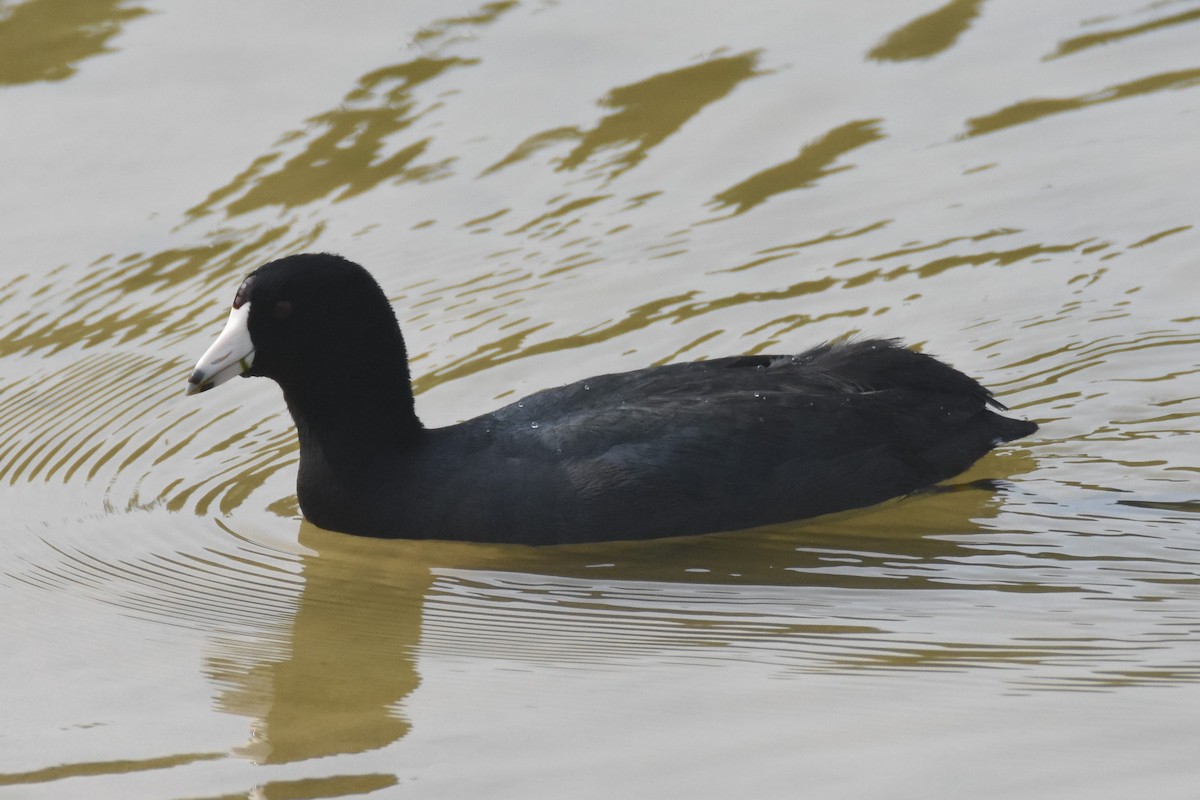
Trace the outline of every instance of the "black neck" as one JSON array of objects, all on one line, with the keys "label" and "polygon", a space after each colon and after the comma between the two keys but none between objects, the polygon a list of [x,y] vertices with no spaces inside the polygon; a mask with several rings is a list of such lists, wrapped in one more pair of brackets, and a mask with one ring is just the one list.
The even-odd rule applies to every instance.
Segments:
[{"label": "black neck", "polygon": [[423,428],[415,413],[414,400],[403,345],[401,341],[397,346],[377,346],[372,358],[356,358],[350,355],[334,364],[314,365],[314,374],[281,383],[287,405],[296,425],[303,453],[306,446],[318,446],[329,459],[339,459],[339,447],[361,454],[401,450],[419,438]]}]

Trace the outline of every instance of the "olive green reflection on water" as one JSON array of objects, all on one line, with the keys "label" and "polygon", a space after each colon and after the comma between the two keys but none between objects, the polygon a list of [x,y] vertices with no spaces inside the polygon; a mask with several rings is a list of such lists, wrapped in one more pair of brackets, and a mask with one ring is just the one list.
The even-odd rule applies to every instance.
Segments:
[{"label": "olive green reflection on water", "polygon": [[[952,270],[990,265],[1005,266],[1053,255],[1078,251],[1092,243],[1092,239],[1066,243],[1029,244],[1008,248],[946,255],[920,263],[901,263],[892,267],[876,266],[880,261],[903,259],[915,254],[956,245],[969,246],[1018,232],[1002,228],[975,234],[949,237],[934,243],[913,245],[902,250],[890,250],[882,254],[845,260],[838,265],[842,273],[850,273],[852,266],[866,262],[866,268],[840,277],[828,276],[798,281],[778,289],[732,292],[723,296],[702,298],[697,290],[662,297],[635,306],[616,319],[575,334],[537,341],[534,336],[551,323],[522,319],[506,327],[512,331],[445,365],[419,374],[414,380],[414,388],[420,393],[448,381],[522,358],[596,344],[658,324],[671,324],[744,305],[796,300],[843,287],[855,287],[876,281],[889,282],[906,275],[927,279]],[[760,250],[759,257],[726,271],[741,271],[777,261],[799,251],[803,246],[870,233],[886,225],[886,220],[844,233],[836,232],[811,241]],[[815,319],[861,316],[869,311],[861,306],[831,309],[824,303],[825,313],[809,317],[800,312],[790,313],[781,320],[788,323],[788,333]],[[771,340],[757,346],[775,346]]]},{"label": "olive green reflection on water", "polygon": [[1053,115],[1168,90],[1186,89],[1200,85],[1200,69],[1188,69],[1159,74],[1107,87],[1093,93],[1063,98],[1032,99],[1013,104],[990,114],[967,120],[967,132],[959,138],[965,138],[987,134],[1010,127],[1034,122]]},{"label": "olive green reflection on water", "polygon": [[[57,476],[66,484],[77,472],[89,480],[95,478],[100,469],[123,453],[140,449],[129,445],[136,439],[139,443],[155,441],[163,432],[146,430],[140,426],[167,401],[162,394],[107,393],[96,396],[94,375],[104,376],[110,383],[160,383],[176,370],[173,365],[155,359],[131,357],[117,353],[101,355],[75,363],[52,381],[29,380],[10,388],[16,391],[0,391],[0,480],[10,483],[48,481]],[[102,436],[97,435],[96,426],[99,418],[109,422]]]},{"label": "olive green reflection on water", "polygon": [[404,736],[411,728],[397,706],[420,685],[414,658],[420,636],[422,600],[431,582],[428,565],[382,543],[328,534],[306,525],[301,533],[301,544],[319,543],[321,554],[302,557],[304,586],[281,657],[262,658],[262,647],[248,645],[243,653],[235,644],[208,660],[208,678],[225,687],[218,700],[220,709],[257,720],[252,741],[236,751],[260,763],[287,763],[342,753],[358,753],[382,748]]},{"label": "olive green reflection on water", "polygon": [[[929,278],[958,267],[992,264],[999,266],[1009,265],[1055,254],[1067,253],[1079,250],[1093,241],[1089,239],[1061,244],[1041,244],[1035,243],[1004,250],[987,250],[975,253],[940,257],[915,266],[900,266],[887,271],[886,278],[892,280],[907,273],[912,272],[922,278]],[[990,231],[968,238],[972,241],[981,241],[992,237],[995,233]],[[859,276],[856,282],[866,283],[865,276]],[[895,257],[890,254],[887,258]]]},{"label": "olive green reflection on water", "polygon": [[198,753],[176,755],[137,760],[123,759],[108,761],[70,763],[21,773],[0,773],[0,786],[41,784],[66,779],[135,773],[174,768],[198,762],[225,759],[224,753]]},{"label": "olive green reflection on water", "polygon": [[848,152],[885,137],[877,119],[850,122],[831,130],[816,140],[805,145],[795,158],[762,171],[740,183],[715,195],[714,200],[720,207],[735,206],[734,215],[745,213],[775,195],[815,185],[823,177],[854,168],[850,163],[834,167],[834,162]]},{"label": "olive green reflection on water", "polygon": [[[417,102],[410,92],[418,85],[436,79],[452,68],[476,64],[476,60],[453,58],[419,58],[406,63],[374,71],[360,79],[358,86],[340,103],[338,108],[307,120],[316,133],[302,132],[286,138],[280,149],[259,158],[226,185],[212,192],[201,204],[189,210],[188,215],[195,218],[221,207],[229,217],[276,205],[288,208],[329,198],[336,202],[366,192],[388,180],[399,182],[429,179],[445,173],[449,163],[415,164],[428,146],[430,139],[421,139],[389,155],[384,153],[388,140],[420,118]],[[303,150],[289,158],[284,155],[292,139],[304,138]]]},{"label": "olive green reflection on water", "polygon": [[532,135],[520,144],[507,156],[484,171],[486,175],[525,159],[546,146],[566,141],[577,141],[576,145],[559,163],[558,170],[573,170],[585,164],[595,156],[611,151],[617,152],[603,164],[595,165],[594,169],[611,180],[634,167],[647,157],[651,149],[675,133],[707,106],[725,97],[744,81],[765,74],[757,68],[759,52],[749,52],[732,56],[713,58],[698,64],[655,75],[636,83],[614,88],[600,102],[600,106],[614,110],[588,131],[572,127],[555,128]]},{"label": "olive green reflection on water", "polygon": [[1192,516],[1170,517],[1164,517],[1168,519],[1174,519],[1191,522],[1195,521],[1200,522],[1200,500],[1196,500],[1173,502],[1141,501],[1135,500],[1118,500],[1116,504],[1145,509],[1152,509],[1187,515],[1196,515],[1195,520]]},{"label": "olive green reflection on water", "polygon": [[1200,9],[1197,9],[1127,27],[1107,30],[1102,32],[1084,35],[1061,41],[1056,51],[1045,58],[1048,60],[1068,55],[1093,47],[1113,43],[1146,33],[1156,32],[1173,26],[1200,21]]},{"label": "olive green reflection on water", "polygon": [[232,795],[227,800],[241,800],[245,796],[265,800],[314,800],[318,798],[340,798],[371,794],[379,790],[397,785],[399,781],[395,775],[379,773],[370,773],[358,775],[337,775],[325,777],[273,781],[254,787],[252,793]]},{"label": "olive green reflection on water", "polygon": [[109,46],[110,40],[120,32],[124,24],[148,13],[146,9],[124,0],[28,0],[18,3],[0,3],[0,84],[19,84],[40,81],[61,81],[75,74],[78,62],[113,50]]},{"label": "olive green reflection on water", "polygon": [[893,220],[885,219],[852,229],[838,228],[817,237],[781,245],[777,245],[757,250],[750,261],[729,268],[716,270],[713,272],[739,272],[754,268],[780,259],[790,257],[808,248],[865,235],[881,230],[889,225]]},{"label": "olive green reflection on water", "polygon": [[[193,335],[199,318],[220,317],[224,304],[213,305],[214,290],[231,299],[234,277],[283,252],[308,248],[320,233],[320,227],[295,233],[288,225],[242,231],[244,238],[227,238],[205,245],[96,261],[77,284],[65,283],[55,273],[18,282],[17,312],[0,321],[0,355],[92,347],[98,348],[49,372],[36,368],[40,361],[26,360],[31,372],[0,384],[0,479],[9,483],[99,481],[107,487],[105,502],[112,508],[131,510],[161,503],[173,511],[189,507],[203,515],[213,504],[227,514],[273,473],[291,465],[295,439],[290,429],[246,451],[245,445],[267,420],[240,418],[234,432],[201,457],[226,448],[241,450],[237,457],[195,483],[177,477],[179,472],[162,466],[200,440],[210,439],[233,409],[197,406],[177,414],[178,393],[196,354],[178,355],[167,344]],[[146,355],[130,351],[130,341],[152,340],[164,351]]]},{"label": "olive green reflection on water", "polygon": [[612,195],[598,195],[567,200],[553,210],[536,217],[510,232],[513,233],[524,233],[537,228],[541,233],[545,233],[547,229],[555,231],[563,229],[557,223],[562,217],[608,199]]},{"label": "olive green reflection on water", "polygon": [[89,347],[141,339],[168,343],[194,334],[198,318],[215,318],[224,304],[214,306],[214,297],[225,297],[231,303],[233,290],[242,275],[270,258],[311,247],[324,229],[320,225],[294,230],[292,225],[275,225],[220,232],[204,244],[172,248],[149,254],[137,253],[118,259],[107,255],[87,267],[76,282],[66,282],[56,272],[21,281],[20,295],[3,298],[17,310],[0,320],[0,356],[37,350],[53,353],[72,347]]},{"label": "olive green reflection on water", "polygon": [[[415,96],[416,88],[436,81],[454,69],[478,65],[479,59],[442,56],[433,53],[371,71],[362,77],[333,109],[308,119],[304,128],[285,135],[271,152],[259,157],[227,184],[213,191],[205,200],[187,212],[192,219],[222,210],[228,218],[272,206],[290,208],[323,200],[340,201],[365,193],[384,183],[431,180],[448,175],[453,159],[426,163],[418,162],[432,140],[424,137],[388,153],[389,142],[436,106],[422,107]],[[414,38],[414,43],[426,50],[453,42],[452,34],[457,28],[490,24],[518,4],[511,2],[486,3],[474,14],[444,19],[423,28]]]},{"label": "olive green reflection on water", "polygon": [[573,349],[603,341],[661,322],[684,320],[729,307],[758,302],[791,299],[824,291],[838,284],[832,277],[809,281],[801,281],[779,290],[739,292],[723,297],[701,301],[695,299],[698,292],[694,291],[662,298],[634,307],[620,320],[577,334],[529,343],[530,337],[550,323],[531,323],[524,328],[480,347],[475,351],[443,367],[423,374],[413,381],[414,389],[424,391],[446,381],[518,359],[541,354]]},{"label": "olive green reflection on water", "polygon": [[883,61],[902,61],[929,58],[939,54],[952,47],[980,13],[984,0],[953,0],[934,11],[913,20],[891,33],[868,53],[868,58]]},{"label": "olive green reflection on water", "polygon": [[[278,471],[292,468],[298,461],[298,441],[292,428],[271,434],[248,454],[239,458],[218,472],[206,476],[196,483],[186,484],[180,479],[164,489],[160,499],[168,510],[179,511],[188,508],[190,500],[193,513],[203,516],[212,512],[214,504],[222,514],[229,514],[249,499],[250,495]],[[215,451],[231,449],[247,439],[247,434],[259,427],[266,427],[267,420],[256,421],[244,420],[236,425],[237,432],[221,443]]]},{"label": "olive green reflection on water", "polygon": [[519,6],[518,0],[498,0],[482,4],[477,11],[460,16],[443,18],[422,28],[413,37],[415,43],[425,46],[446,38],[459,28],[491,24],[507,12]]}]

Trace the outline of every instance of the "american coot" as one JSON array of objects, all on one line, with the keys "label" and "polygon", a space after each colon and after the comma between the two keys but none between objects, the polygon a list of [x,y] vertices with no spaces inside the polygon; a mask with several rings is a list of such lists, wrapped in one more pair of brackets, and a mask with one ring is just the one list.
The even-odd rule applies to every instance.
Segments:
[{"label": "american coot", "polygon": [[962,471],[999,443],[1031,434],[1037,425],[996,414],[988,406],[1004,409],[982,385],[951,367],[887,339],[826,343],[799,355],[731,357],[604,375],[540,392],[474,419],[437,429],[425,429],[415,414],[405,347],[391,304],[365,268],[333,254],[300,254],[267,263],[247,276],[236,293],[229,322],[188,379],[187,394],[202,392],[238,375],[270,377],[280,385],[300,439],[298,499],[306,518],[325,529],[375,537],[452,539],[539,544],[662,537],[746,528],[874,504],[944,480]]}]

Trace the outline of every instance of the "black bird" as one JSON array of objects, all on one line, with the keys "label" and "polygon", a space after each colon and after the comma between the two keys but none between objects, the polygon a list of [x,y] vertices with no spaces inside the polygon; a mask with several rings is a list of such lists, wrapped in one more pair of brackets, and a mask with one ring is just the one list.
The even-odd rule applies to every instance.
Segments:
[{"label": "black bird", "polygon": [[739,529],[866,506],[937,483],[963,471],[996,445],[1035,432],[1037,425],[994,413],[1004,407],[979,383],[940,361],[885,339],[826,343],[798,355],[732,357],[609,374],[542,391],[482,416],[442,428],[425,428],[415,414],[406,350],[393,308],[366,269],[334,254],[299,254],[267,263],[248,275],[236,293],[229,322],[189,377],[187,394],[202,392],[239,374],[272,378],[280,385],[300,439],[298,498],[304,516],[320,527],[363,536],[544,544],[660,537]]}]

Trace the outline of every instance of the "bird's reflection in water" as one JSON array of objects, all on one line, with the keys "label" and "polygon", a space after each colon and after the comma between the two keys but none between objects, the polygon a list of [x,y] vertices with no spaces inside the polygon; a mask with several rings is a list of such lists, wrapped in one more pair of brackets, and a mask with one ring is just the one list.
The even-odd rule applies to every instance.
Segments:
[{"label": "bird's reflection in water", "polygon": [[[967,483],[864,511],[792,525],[682,539],[545,548],[424,541],[384,541],[334,534],[302,522],[299,543],[312,552],[301,557],[303,585],[286,641],[254,648],[243,642],[209,660],[210,676],[222,685],[220,707],[255,719],[253,740],[237,752],[259,763],[288,763],[337,754],[353,754],[385,747],[409,733],[403,701],[421,685],[419,658],[424,650],[496,656],[498,646],[519,660],[535,638],[539,658],[591,661],[591,656],[619,653],[625,642],[644,657],[666,621],[698,631],[715,618],[722,636],[779,646],[778,637],[798,637],[788,649],[802,659],[808,636],[885,634],[878,619],[866,626],[839,617],[828,594],[830,590],[965,589],[1044,591],[1051,587],[1002,581],[942,580],[953,564],[977,554],[971,540],[1002,505],[1002,495],[989,483]],[[991,457],[991,474],[1002,460],[1014,471],[1025,465],[1021,456]],[[675,648],[688,642],[672,635],[658,644]]]},{"label": "bird's reflection in water", "polygon": [[[302,556],[303,587],[285,646],[286,658],[253,659],[237,680],[229,666],[248,660],[244,642],[221,664],[221,677],[235,684],[222,695],[222,706],[256,718],[252,741],[237,752],[259,763],[286,763],[342,753],[357,753],[381,748],[404,736],[410,727],[397,705],[419,685],[414,652],[420,635],[421,600],[432,578],[426,565],[392,557],[377,542],[352,540],[305,525],[301,532],[301,544],[318,547],[317,554]],[[263,647],[264,654],[276,649]]]}]

